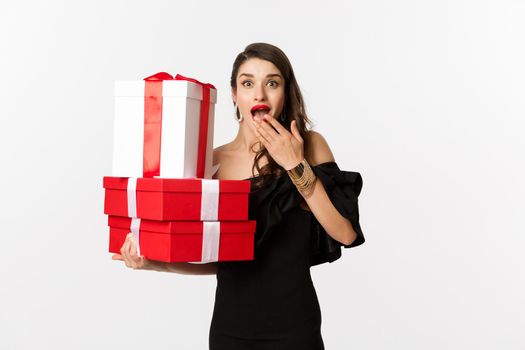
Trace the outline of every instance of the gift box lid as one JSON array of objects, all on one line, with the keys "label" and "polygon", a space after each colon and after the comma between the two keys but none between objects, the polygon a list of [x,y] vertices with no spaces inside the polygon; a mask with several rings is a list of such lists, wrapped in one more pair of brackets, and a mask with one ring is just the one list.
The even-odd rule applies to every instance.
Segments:
[{"label": "gift box lid", "polygon": [[[136,188],[137,191],[161,192],[195,192],[200,193],[202,190],[202,179],[190,178],[175,179],[161,178],[138,178]],[[219,181],[219,193],[250,193],[251,184],[250,180],[230,180],[206,179],[206,181]],[[128,177],[117,177],[105,176],[103,179],[103,187],[107,189],[115,189],[126,190],[128,183]]]},{"label": "gift box lid", "polygon": [[[162,83],[162,97],[184,97],[202,101],[202,92],[203,88],[199,84],[185,80],[164,80]],[[145,97],[145,80],[117,80],[115,83],[115,88],[114,93],[116,97]],[[216,89],[210,88],[210,103],[216,104],[217,97],[217,93]]]},{"label": "gift box lid", "polygon": [[[140,230],[152,232],[180,234],[191,233],[198,234],[202,234],[204,222],[200,221],[164,221],[148,220],[142,219],[140,223]],[[220,221],[220,234],[255,233],[256,221],[252,220],[248,220],[246,221]],[[112,216],[108,216],[108,226],[115,228],[129,229],[131,224],[131,218],[127,217]]]}]

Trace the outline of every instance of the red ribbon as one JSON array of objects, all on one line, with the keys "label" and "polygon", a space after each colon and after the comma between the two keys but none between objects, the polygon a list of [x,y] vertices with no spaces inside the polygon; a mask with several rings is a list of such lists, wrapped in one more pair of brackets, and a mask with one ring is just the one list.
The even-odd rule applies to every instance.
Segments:
[{"label": "red ribbon", "polygon": [[143,161],[143,177],[152,177],[160,175],[161,138],[162,122],[162,89],[164,80],[173,80],[172,76],[165,72],[161,72],[146,78],[145,77],[144,110],[144,138]]},{"label": "red ribbon", "polygon": [[177,74],[175,78],[169,74],[164,72],[160,72],[149,77],[145,78],[145,85],[144,130],[143,172],[143,177],[152,177],[160,175],[160,158],[162,122],[162,88],[164,80],[184,80],[192,82],[202,86],[202,97],[200,113],[197,168],[196,169],[196,178],[203,178],[205,173],[207,137],[208,133],[210,93],[210,89],[216,89],[212,84],[207,83],[203,83],[195,79],[182,76]]},{"label": "red ribbon", "polygon": [[202,98],[200,112],[199,134],[198,147],[198,153],[196,175],[197,178],[204,178],[205,173],[207,140],[208,134],[209,113],[210,93],[210,89],[215,89],[214,85],[207,83],[203,83],[195,79],[182,76],[182,75],[177,74],[175,78],[177,80],[186,80],[198,84],[202,86]]}]

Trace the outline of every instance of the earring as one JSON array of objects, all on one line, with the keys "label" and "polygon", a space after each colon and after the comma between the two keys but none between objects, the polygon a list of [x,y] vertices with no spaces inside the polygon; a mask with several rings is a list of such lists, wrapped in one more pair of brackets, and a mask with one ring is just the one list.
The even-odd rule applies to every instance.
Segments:
[{"label": "earring", "polygon": [[243,121],[244,117],[240,111],[237,104],[234,101],[234,106],[235,114],[234,116],[237,121],[237,122],[241,123]]}]

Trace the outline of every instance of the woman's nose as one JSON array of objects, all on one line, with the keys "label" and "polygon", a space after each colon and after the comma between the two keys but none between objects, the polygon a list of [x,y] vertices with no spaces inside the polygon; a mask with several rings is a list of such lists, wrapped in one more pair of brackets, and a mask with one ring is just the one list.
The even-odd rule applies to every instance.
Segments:
[{"label": "woman's nose", "polygon": [[266,98],[266,92],[264,88],[264,85],[260,84],[259,85],[258,84],[254,90],[255,97],[254,95],[255,100],[260,101],[264,101]]}]

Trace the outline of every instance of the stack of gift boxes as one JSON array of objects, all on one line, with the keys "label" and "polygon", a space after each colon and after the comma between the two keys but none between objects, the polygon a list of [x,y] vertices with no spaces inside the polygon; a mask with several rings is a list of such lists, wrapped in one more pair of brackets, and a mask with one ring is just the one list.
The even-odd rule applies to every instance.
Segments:
[{"label": "stack of gift boxes", "polygon": [[148,259],[167,262],[203,262],[245,260],[253,260],[255,221],[248,220],[248,199],[250,188],[250,180],[222,180],[212,179],[214,108],[216,101],[216,89],[210,84],[204,84],[194,79],[178,75],[174,78],[166,73],[159,73],[140,81],[117,81],[115,85],[115,114],[112,176],[103,177],[103,185],[105,190],[104,213],[108,215],[109,235],[109,252],[119,253],[128,233],[132,233],[137,243],[138,253]]}]

